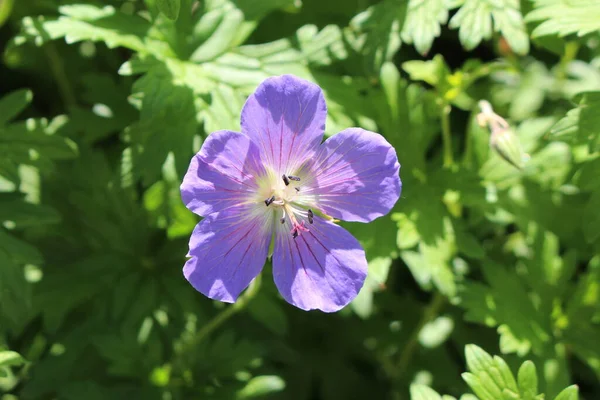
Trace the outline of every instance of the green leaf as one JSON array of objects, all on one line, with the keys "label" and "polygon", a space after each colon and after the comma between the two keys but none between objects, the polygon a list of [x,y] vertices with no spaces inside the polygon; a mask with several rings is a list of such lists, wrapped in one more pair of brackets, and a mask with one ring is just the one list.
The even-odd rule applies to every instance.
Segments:
[{"label": "green leaf", "polygon": [[[4,0],[0,1],[0,27],[2,26],[9,17],[11,13],[14,1],[15,0]],[[2,115],[1,112],[0,115]]]},{"label": "green leaf", "polygon": [[516,393],[517,388],[513,377],[503,360],[498,358],[494,358],[482,349],[474,345],[466,345],[465,352],[468,368],[471,373],[464,373],[463,377],[467,383],[475,393],[482,400],[497,400],[503,398],[502,392],[505,388]]},{"label": "green leaf", "polygon": [[28,203],[19,199],[5,201],[0,195],[0,224],[6,224],[7,220],[18,228],[59,222],[60,218],[56,211],[50,207]]},{"label": "green leaf", "polygon": [[67,123],[67,119],[63,116],[59,116],[50,122],[44,119],[38,120],[30,118],[25,121],[14,123],[4,127],[0,127],[0,144],[3,148],[3,152],[8,155],[8,159],[17,164],[29,164],[33,165],[46,159],[69,159],[75,157],[78,153],[76,143],[55,133],[59,129]]},{"label": "green leaf", "polygon": [[63,38],[70,44],[87,40],[104,42],[109,48],[124,47],[140,52],[148,52],[154,54],[162,54],[165,46],[147,46],[145,37],[151,25],[142,18],[136,15],[127,15],[108,5],[101,8],[91,5],[81,4],[59,6],[61,17],[55,20],[48,20],[42,16],[35,18],[27,17],[22,20],[22,36],[17,38],[17,43],[32,40],[39,46],[48,41]]},{"label": "green leaf", "polygon": [[285,382],[281,377],[273,375],[265,375],[263,376],[257,376],[253,378],[240,390],[236,394],[236,399],[250,399],[274,393],[279,392],[285,389]]},{"label": "green leaf", "polygon": [[6,367],[24,365],[25,361],[21,355],[13,351],[0,351],[0,367]]},{"label": "green leaf", "polygon": [[5,232],[4,229],[0,229],[0,250],[4,250],[12,260],[14,263],[23,264],[38,264],[43,262],[42,254],[33,246],[26,242],[16,237]]},{"label": "green leaf", "polygon": [[557,140],[569,141],[576,143],[584,143],[589,144],[590,153],[600,150],[600,92],[588,92],[579,95],[579,106],[569,111],[566,116],[562,119],[552,128],[550,133],[551,137]]},{"label": "green leaf", "polygon": [[390,61],[400,47],[401,41],[400,36],[407,13],[408,9],[408,1],[385,0],[370,7],[365,11],[355,16],[350,23],[348,34],[351,45],[364,56],[366,71],[372,75],[377,76],[381,67],[386,61]]},{"label": "green leaf", "polygon": [[6,368],[23,365],[25,361],[21,355],[13,351],[0,351],[0,379],[9,375],[6,371]]},{"label": "green leaf", "polygon": [[420,384],[410,384],[410,395],[411,400],[442,400],[442,398],[436,391],[432,389],[427,386]]},{"label": "green leaf", "polygon": [[264,291],[260,291],[257,295],[248,305],[248,310],[251,316],[262,324],[268,329],[275,334],[281,336],[285,335],[288,330],[288,320],[286,315],[278,300],[272,296],[267,295]]},{"label": "green leaf", "polygon": [[442,56],[437,54],[431,61],[424,61],[418,60],[403,62],[402,67],[408,74],[411,80],[418,81],[423,81],[436,88],[441,91],[440,87],[445,84],[446,78],[450,72]]},{"label": "green leaf", "polygon": [[231,5],[228,10],[224,11],[224,15],[220,22],[209,38],[196,49],[190,57],[190,61],[199,63],[212,60],[229,50],[237,44],[237,36],[238,32],[236,28],[244,21],[244,17],[243,12]]},{"label": "green leaf", "polygon": [[160,177],[163,166],[169,153],[173,153],[176,170],[179,176],[183,176],[187,168],[193,152],[192,147],[193,140],[198,128],[196,103],[192,89],[175,81],[176,78],[166,64],[159,63],[146,74],[135,82],[133,88],[135,103],[140,109],[140,117],[139,121],[128,127],[125,133],[132,144],[133,165],[135,176],[140,176],[146,185],[153,183]]},{"label": "green leaf", "polygon": [[520,4],[519,0],[462,0],[462,5],[458,12],[454,15],[450,21],[449,26],[454,29],[458,28],[460,41],[467,50],[473,49],[483,40],[491,39],[493,31],[500,32],[507,41],[514,52],[522,55],[528,53],[529,49],[529,43],[528,36],[520,9]]},{"label": "green leaf", "polygon": [[0,99],[0,126],[4,126],[9,121],[14,118],[30,104],[33,98],[33,93],[27,89],[21,89],[8,94]]},{"label": "green leaf", "polygon": [[[501,335],[500,346],[504,353],[515,352],[521,355],[527,354],[532,347],[540,352],[550,338],[549,319],[538,311],[529,297],[526,287],[518,277],[510,273],[500,265],[488,263],[484,263],[482,270],[490,287],[475,283],[468,282],[463,290],[461,305],[467,309],[466,319],[483,323],[489,326],[499,326],[498,331]],[[521,311],[517,314],[513,313],[514,308]]]},{"label": "green leaf", "polygon": [[412,43],[420,54],[425,55],[431,48],[434,39],[440,36],[441,32],[441,25],[446,23],[448,19],[448,0],[410,0],[408,4],[408,9],[402,31],[401,32],[401,37],[403,41],[410,44]]},{"label": "green leaf", "polygon": [[[456,292],[456,284],[451,265],[452,260],[457,250],[454,231],[451,220],[444,209],[442,203],[433,190],[423,185],[404,201],[404,207],[409,213],[409,217],[416,229],[420,238],[416,251],[404,251],[400,253],[402,260],[406,263],[417,282],[428,291],[433,283],[443,294],[451,298]],[[398,234],[403,232],[402,227]]]},{"label": "green leaf", "polygon": [[532,37],[539,37],[549,35],[556,35],[563,37],[572,34],[576,34],[580,37],[590,33],[600,30],[600,3],[594,0],[565,1],[563,0],[533,0],[534,8],[526,17],[527,22],[535,22],[542,21],[542,23],[533,30]]},{"label": "green leaf", "polygon": [[385,283],[387,279],[392,262],[391,257],[379,257],[370,259],[368,266],[368,274],[364,284],[357,297],[351,302],[351,306],[356,314],[365,319],[370,317],[373,312],[373,301],[374,293],[385,288]]},{"label": "green leaf", "polygon": [[156,6],[158,7],[159,11],[163,13],[167,18],[173,21],[177,20],[180,11],[181,5],[181,0],[156,0]]},{"label": "green leaf", "polygon": [[563,390],[556,396],[554,400],[578,400],[578,387],[577,385],[573,385],[568,387]]},{"label": "green leaf", "polygon": [[421,345],[425,348],[435,348],[439,346],[448,339],[454,328],[454,323],[453,319],[447,316],[441,316],[425,324],[419,333],[418,338]]},{"label": "green leaf", "polygon": [[589,200],[583,211],[582,229],[585,237],[588,242],[592,243],[597,241],[600,237],[600,213],[597,212],[600,208],[600,190],[594,193]]},{"label": "green leaf", "polygon": [[528,360],[523,363],[520,367],[518,371],[518,385],[520,393],[525,397],[534,397],[538,392],[538,383],[537,372],[534,363]]},{"label": "green leaf", "polygon": [[10,259],[11,254],[7,254],[2,248],[4,244],[1,229],[0,232],[0,304],[3,304],[0,308],[0,321],[3,321],[3,328],[11,330],[17,334],[29,320],[31,308],[31,286],[25,279],[23,267],[14,262]]}]

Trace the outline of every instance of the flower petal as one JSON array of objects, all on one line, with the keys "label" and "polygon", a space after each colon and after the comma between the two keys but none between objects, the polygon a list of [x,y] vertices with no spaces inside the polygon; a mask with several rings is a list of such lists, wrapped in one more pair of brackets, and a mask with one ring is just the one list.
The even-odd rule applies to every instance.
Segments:
[{"label": "flower petal", "polygon": [[350,128],[330,137],[321,146],[317,155],[303,174],[309,177],[307,182],[302,187],[303,202],[311,203],[328,215],[346,221],[368,222],[388,213],[396,203],[400,195],[402,186],[399,174],[400,167],[395,150],[381,135],[358,128]]},{"label": "flower petal", "polygon": [[303,232],[294,239],[289,231],[290,224],[280,225],[276,236],[273,260],[274,281],[281,295],[290,303],[304,310],[318,309],[327,312],[333,312],[342,308],[355,298],[363,285],[367,274],[367,263],[364,251],[356,239],[346,230],[335,224],[315,216],[314,224],[308,225],[309,231]]},{"label": "flower petal", "polygon": [[291,75],[267,78],[248,99],[243,107],[241,115],[241,122],[242,132],[250,137],[257,144],[261,151],[263,160],[273,169],[276,174],[293,174],[302,163],[313,155],[323,136],[327,111],[325,101],[321,90],[317,85]]},{"label": "flower petal", "polygon": [[212,214],[199,223],[194,229],[190,241],[189,259],[183,269],[184,275],[194,288],[210,298],[226,302],[234,302],[240,294],[258,274],[262,269],[266,260],[271,238],[271,234],[273,223],[273,214],[260,212],[250,205],[239,207],[234,207]]},{"label": "flower petal", "polygon": [[228,131],[217,131],[208,136],[201,149],[192,159],[187,172],[180,187],[182,199],[188,209],[201,216],[206,216],[214,212],[243,203],[256,194],[258,187],[255,177],[266,174],[261,164],[258,149],[247,136],[240,133]]}]

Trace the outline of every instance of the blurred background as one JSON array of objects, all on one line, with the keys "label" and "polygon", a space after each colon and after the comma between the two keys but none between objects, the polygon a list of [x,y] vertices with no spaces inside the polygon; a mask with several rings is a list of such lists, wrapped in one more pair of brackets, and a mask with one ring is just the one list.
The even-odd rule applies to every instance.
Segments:
[{"label": "blurred background", "polygon": [[[600,399],[600,2],[593,0],[133,0],[0,0],[0,385],[1,400],[56,399],[260,399],[565,400]],[[247,292],[236,306],[213,302],[194,290],[182,276],[189,236],[198,219],[181,204],[179,185],[190,159],[211,131],[238,128],[242,103],[264,78],[291,73],[321,85],[329,108],[326,136],[353,125],[381,133],[396,149],[402,167],[403,193],[392,213],[369,224],[344,224],[366,248],[370,275],[356,300],[339,313],[304,312],[284,302],[275,290],[268,262],[257,290]]]}]

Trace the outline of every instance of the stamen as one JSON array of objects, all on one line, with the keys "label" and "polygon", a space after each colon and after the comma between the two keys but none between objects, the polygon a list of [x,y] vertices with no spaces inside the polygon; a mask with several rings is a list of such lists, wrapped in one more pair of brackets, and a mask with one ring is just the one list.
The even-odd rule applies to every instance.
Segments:
[{"label": "stamen", "polygon": [[268,206],[275,201],[275,197],[273,194],[273,196],[268,199],[267,199],[264,201],[266,206]]},{"label": "stamen", "polygon": [[300,192],[300,188],[299,187],[295,187],[293,188],[297,191],[295,192]]},{"label": "stamen", "polygon": [[308,220],[310,224],[313,224],[314,220],[314,215],[311,209],[308,209]]},{"label": "stamen", "polygon": [[289,180],[295,181],[299,181],[301,180],[300,178],[296,176],[289,175],[286,177],[290,179]]},{"label": "stamen", "polygon": [[286,186],[288,186],[290,182],[287,176],[286,175],[282,175],[282,178]]},{"label": "stamen", "polygon": [[283,215],[280,219],[280,223],[283,224],[285,223],[285,219],[286,215],[285,209],[283,209]]}]

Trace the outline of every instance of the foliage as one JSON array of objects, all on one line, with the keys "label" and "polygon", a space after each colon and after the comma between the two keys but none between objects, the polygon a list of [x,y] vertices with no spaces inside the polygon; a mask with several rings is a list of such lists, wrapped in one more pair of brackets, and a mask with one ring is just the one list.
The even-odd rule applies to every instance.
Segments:
[{"label": "foliage", "polygon": [[[465,353],[467,365],[470,372],[461,375],[473,392],[482,400],[496,400],[500,399],[513,400],[533,400],[544,399],[544,394],[538,394],[538,378],[535,364],[528,360],[519,367],[516,380],[506,361],[497,356],[493,357],[483,350],[475,345],[467,345]],[[441,396],[432,389],[422,384],[414,384],[410,386],[411,400],[457,400],[451,396]],[[578,388],[575,384],[561,391],[553,400],[578,400]],[[461,396],[461,400],[467,400],[475,397],[468,394]]]},{"label": "foliage", "polygon": [[[600,395],[600,139],[600,9],[596,0],[331,0],[143,0],[0,0],[0,38],[3,55],[0,85],[0,399],[295,399],[534,400],[598,399]],[[239,114],[247,95],[267,76],[292,73],[321,85],[329,107],[326,135],[357,125],[382,134],[395,147],[402,166],[403,194],[391,214],[368,224],[342,224],[363,243],[369,263],[369,276],[358,298],[338,315],[295,310],[279,297],[266,264],[264,273],[234,306],[215,304],[192,289],[181,275],[190,233],[199,220],[182,205],[178,188],[190,159],[210,132],[220,129],[239,129]],[[490,137],[504,132],[522,152],[521,170],[505,160]],[[491,104],[484,121],[481,99]]]}]

